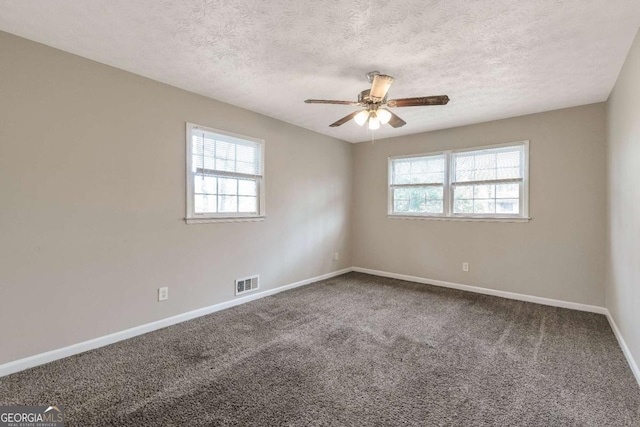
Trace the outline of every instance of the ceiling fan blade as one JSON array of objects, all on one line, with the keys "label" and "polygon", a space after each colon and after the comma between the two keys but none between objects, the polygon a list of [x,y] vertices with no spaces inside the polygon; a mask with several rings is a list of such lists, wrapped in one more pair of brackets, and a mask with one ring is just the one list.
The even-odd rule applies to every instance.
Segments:
[{"label": "ceiling fan blade", "polygon": [[391,118],[388,123],[391,127],[398,128],[403,126],[407,124],[406,123],[405,121],[395,114],[393,112],[389,111],[391,114]]},{"label": "ceiling fan blade", "polygon": [[388,101],[387,104],[390,107],[405,107],[418,106],[441,105],[446,105],[449,101],[449,97],[446,95],[441,95],[439,96],[418,97],[412,98],[408,98],[396,99]]},{"label": "ceiling fan blade", "polygon": [[382,101],[385,97],[390,87],[394,80],[394,78],[390,76],[381,74],[376,74],[373,78],[372,84],[369,95],[373,102],[378,102]]},{"label": "ceiling fan blade", "polygon": [[353,119],[359,112],[360,111],[356,111],[346,116],[331,124],[330,127],[337,127]]},{"label": "ceiling fan blade", "polygon": [[354,101],[348,101],[330,100],[310,99],[308,99],[304,101],[305,103],[326,104],[331,104],[350,105],[359,105],[359,103]]}]

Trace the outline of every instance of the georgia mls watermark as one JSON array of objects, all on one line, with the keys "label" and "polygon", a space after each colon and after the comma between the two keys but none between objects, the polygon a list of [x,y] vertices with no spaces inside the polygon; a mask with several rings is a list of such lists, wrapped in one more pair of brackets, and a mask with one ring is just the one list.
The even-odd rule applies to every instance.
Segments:
[{"label": "georgia mls watermark", "polygon": [[0,427],[64,427],[64,415],[63,408],[59,406],[0,406]]}]

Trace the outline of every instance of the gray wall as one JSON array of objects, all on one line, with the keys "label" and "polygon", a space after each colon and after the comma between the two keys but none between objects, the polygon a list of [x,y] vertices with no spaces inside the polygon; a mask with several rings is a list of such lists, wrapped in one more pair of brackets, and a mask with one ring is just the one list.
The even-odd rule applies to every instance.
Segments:
[{"label": "gray wall", "polygon": [[640,33],[636,38],[608,101],[607,117],[608,139],[608,238],[609,252],[607,274],[606,304],[636,362],[640,362]]},{"label": "gray wall", "polygon": [[[530,295],[600,306],[604,306],[606,197],[605,192],[605,105],[601,103],[457,128],[358,144],[354,149],[354,180],[353,249],[355,266]],[[530,216],[534,219],[527,223],[474,222],[387,219],[387,157],[392,156],[511,142],[530,139]],[[462,262],[470,262],[470,272],[462,272]]]},{"label": "gray wall", "polygon": [[[0,235],[0,337],[0,363],[40,353],[234,298],[233,279],[260,273],[262,289],[273,288],[350,266],[351,145],[341,141],[6,34],[0,33]],[[266,139],[266,196],[267,218],[264,222],[186,225],[183,220],[185,213],[185,121]],[[157,303],[157,287],[169,286],[170,300]],[[332,260],[335,250],[341,254],[338,263]]]},{"label": "gray wall", "polygon": [[[598,104],[356,145],[350,144],[0,32],[0,199],[0,302],[1,363],[47,351],[234,298],[233,279],[260,273],[264,290],[349,267],[356,266],[600,306],[605,302],[606,219],[605,104]],[[387,219],[387,157],[530,139],[530,213],[534,220],[527,223],[467,222]],[[185,224],[185,121],[266,139],[267,220],[253,223]],[[618,281],[612,279],[607,301],[629,336],[633,304],[638,302],[637,282],[637,242],[612,225],[611,241],[626,257],[610,271],[626,274]],[[612,160],[628,166],[628,170],[610,181],[624,180],[628,194],[615,195],[630,203],[640,198],[630,196],[633,168],[631,138],[639,135],[631,116],[638,113],[638,96],[629,101],[618,87],[610,103],[610,122],[621,121],[620,131],[610,132]],[[170,300],[158,304],[156,290],[163,285],[170,288]],[[638,222],[631,215],[620,211],[623,229]],[[462,273],[461,262],[471,262],[471,272]],[[340,252],[339,262],[331,260],[334,251]]]}]

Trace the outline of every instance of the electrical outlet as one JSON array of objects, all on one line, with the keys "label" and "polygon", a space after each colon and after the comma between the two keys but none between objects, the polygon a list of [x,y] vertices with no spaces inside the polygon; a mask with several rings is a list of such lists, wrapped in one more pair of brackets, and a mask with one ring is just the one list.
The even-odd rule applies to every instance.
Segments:
[{"label": "electrical outlet", "polygon": [[464,272],[468,272],[469,270],[469,263],[467,262],[463,262],[462,267],[462,268]]},{"label": "electrical outlet", "polygon": [[162,287],[158,289],[158,301],[163,301],[168,299],[168,287]]},{"label": "electrical outlet", "polygon": [[339,260],[339,252],[335,252],[334,255],[334,260],[337,261]]}]

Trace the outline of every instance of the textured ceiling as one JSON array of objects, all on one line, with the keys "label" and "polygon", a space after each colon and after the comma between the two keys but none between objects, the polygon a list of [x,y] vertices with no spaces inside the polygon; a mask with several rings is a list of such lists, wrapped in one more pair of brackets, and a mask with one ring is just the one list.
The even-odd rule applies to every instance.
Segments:
[{"label": "textured ceiling", "polygon": [[390,1],[336,0],[330,1],[262,0],[0,0],[0,29],[45,44],[351,142],[370,140],[367,130],[351,122],[334,129],[327,125],[354,110],[352,106],[303,104],[305,98],[355,100],[358,92],[369,87],[364,73],[375,69],[396,77],[389,98],[447,94],[452,100],[447,106],[398,108],[393,110],[409,123],[401,129],[384,126],[375,133],[376,139],[439,129],[602,101],[607,99],[640,23],[640,0],[432,0]]}]

